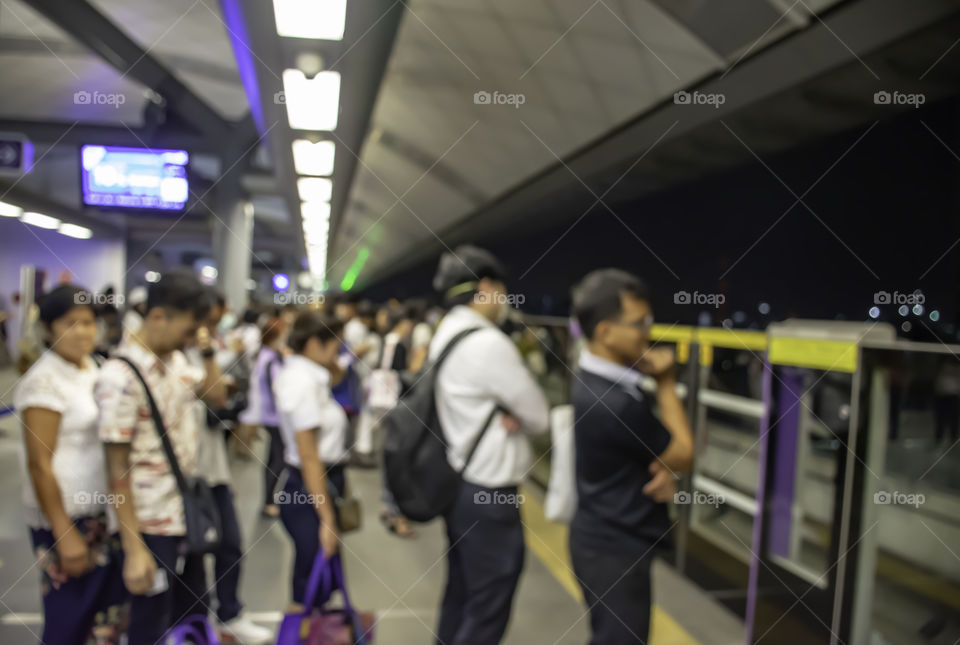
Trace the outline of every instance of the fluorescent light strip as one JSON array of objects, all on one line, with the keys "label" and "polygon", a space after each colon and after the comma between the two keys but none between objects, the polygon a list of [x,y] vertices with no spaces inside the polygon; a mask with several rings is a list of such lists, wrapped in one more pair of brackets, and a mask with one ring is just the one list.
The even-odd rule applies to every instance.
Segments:
[{"label": "fluorescent light strip", "polygon": [[22,215],[23,209],[17,206],[4,202],[0,202],[0,216],[5,217],[11,217],[18,218]]},{"label": "fluorescent light strip", "polygon": [[273,0],[274,10],[278,35],[288,37],[335,40],[341,40],[344,34],[346,7],[346,0]]},{"label": "fluorescent light strip", "polygon": [[83,226],[67,223],[61,223],[58,229],[58,232],[64,235],[80,239],[88,239],[92,237],[92,230]]},{"label": "fluorescent light strip", "polygon": [[299,139],[292,142],[292,149],[296,173],[300,175],[329,176],[333,174],[335,158],[335,142],[326,140],[314,143],[305,139]]},{"label": "fluorescent light strip", "polygon": [[25,223],[44,229],[57,229],[60,224],[60,220],[56,218],[43,214],[35,212],[25,212],[20,216],[20,220]]},{"label": "fluorescent light strip", "polygon": [[285,101],[289,125],[294,130],[332,131],[336,129],[339,111],[340,79],[339,72],[329,71],[321,72],[309,80],[300,69],[285,69],[282,75]]},{"label": "fluorescent light strip", "polygon": [[313,177],[302,177],[297,180],[298,191],[301,200],[305,202],[330,202],[332,195],[332,180],[327,178]]}]

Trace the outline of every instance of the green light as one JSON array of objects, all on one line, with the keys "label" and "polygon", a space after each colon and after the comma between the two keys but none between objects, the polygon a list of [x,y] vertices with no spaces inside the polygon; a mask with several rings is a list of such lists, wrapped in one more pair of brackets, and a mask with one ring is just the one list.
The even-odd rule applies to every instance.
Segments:
[{"label": "green light", "polygon": [[343,291],[348,291],[353,288],[359,275],[363,268],[370,254],[369,248],[363,247],[359,251],[357,256],[342,280],[340,286]]}]

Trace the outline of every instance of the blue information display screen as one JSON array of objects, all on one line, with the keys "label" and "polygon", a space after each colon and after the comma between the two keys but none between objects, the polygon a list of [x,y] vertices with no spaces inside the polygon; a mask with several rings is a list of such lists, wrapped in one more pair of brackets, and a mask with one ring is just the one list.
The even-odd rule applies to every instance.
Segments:
[{"label": "blue information display screen", "polygon": [[189,158],[187,151],[168,149],[153,149],[107,146],[84,145],[81,149],[82,194],[85,205],[120,208],[181,210],[187,201],[189,190],[186,168]]}]

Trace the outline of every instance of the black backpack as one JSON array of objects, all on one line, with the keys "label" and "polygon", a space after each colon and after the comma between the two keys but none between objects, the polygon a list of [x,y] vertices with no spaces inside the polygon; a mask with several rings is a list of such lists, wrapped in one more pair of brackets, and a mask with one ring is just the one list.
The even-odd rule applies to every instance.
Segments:
[{"label": "black backpack", "polygon": [[[384,467],[387,486],[403,516],[414,521],[424,522],[444,514],[455,502],[462,480],[461,474],[450,465],[447,458],[447,443],[436,409],[436,381],[440,366],[455,346],[468,335],[481,328],[472,328],[461,331],[451,339],[434,362],[428,365],[419,379],[408,392],[402,396],[398,405],[383,417],[380,422],[385,431],[384,450]],[[469,452],[464,465],[465,470],[499,406],[490,414]]]}]

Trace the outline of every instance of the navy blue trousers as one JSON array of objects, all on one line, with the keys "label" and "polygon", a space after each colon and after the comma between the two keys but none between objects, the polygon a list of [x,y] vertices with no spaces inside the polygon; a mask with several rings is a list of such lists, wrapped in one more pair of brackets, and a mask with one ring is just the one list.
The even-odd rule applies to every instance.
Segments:
[{"label": "navy blue trousers", "polygon": [[[292,577],[292,598],[294,603],[303,603],[306,585],[316,556],[320,549],[319,537],[320,521],[314,506],[307,501],[307,494],[300,470],[288,465],[286,469],[286,480],[283,490],[284,495],[278,495],[277,500],[280,510],[280,519],[294,543],[295,556]],[[345,473],[342,465],[327,466],[326,471],[328,486],[334,486],[338,492],[345,490]],[[326,600],[318,597],[317,605]],[[334,493],[330,492],[331,501]]]},{"label": "navy blue trousers", "polygon": [[445,645],[495,645],[501,641],[509,621],[513,598],[524,563],[525,545],[518,505],[500,502],[512,495],[516,499],[517,487],[490,489],[463,482],[456,503],[444,517],[449,546],[447,557],[447,582],[441,606],[436,642]]},{"label": "navy blue trousers", "polygon": [[208,601],[203,557],[199,555],[183,556],[182,569],[179,573],[177,567],[182,541],[181,536],[161,536],[143,534],[144,542],[158,563],[167,573],[167,590],[155,595],[132,595],[128,645],[155,645],[161,641],[168,630],[193,613],[207,614]]},{"label": "navy blue trousers", "polygon": [[651,568],[653,556],[652,551],[640,557],[592,550],[577,546],[572,539],[570,547],[573,569],[584,595],[584,600],[589,609],[592,636],[589,645],[622,645],[648,642],[652,599]]},{"label": "navy blue trousers", "polygon": [[218,619],[222,622],[227,622],[240,614],[242,606],[238,598],[238,591],[241,569],[240,562],[243,556],[241,535],[232,492],[227,485],[218,485],[211,488],[219,509],[222,527],[222,537],[220,547],[214,555],[215,590],[218,603],[217,610]]},{"label": "navy blue trousers", "polygon": [[40,559],[42,578],[44,625],[41,641],[47,645],[84,645],[92,634],[97,634],[106,643],[116,643],[126,626],[127,602],[129,598],[122,580],[122,554],[118,536],[105,534],[105,517],[95,518],[81,518],[74,521],[77,528],[86,539],[97,566],[82,576],[75,578],[66,578],[59,567],[59,559],[54,548],[55,540],[50,530],[32,528],[30,532],[35,551]]}]

